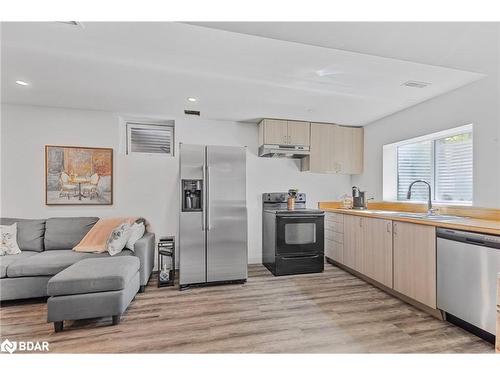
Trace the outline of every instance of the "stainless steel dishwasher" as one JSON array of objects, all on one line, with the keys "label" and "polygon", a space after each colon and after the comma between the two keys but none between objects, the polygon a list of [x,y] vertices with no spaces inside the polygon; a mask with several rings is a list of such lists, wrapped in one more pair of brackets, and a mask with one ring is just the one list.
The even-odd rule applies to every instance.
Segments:
[{"label": "stainless steel dishwasher", "polygon": [[497,278],[500,271],[500,236],[461,231],[442,228],[437,228],[437,307],[446,312],[447,320],[462,326],[467,329],[490,341],[494,338],[496,328],[496,296]]}]

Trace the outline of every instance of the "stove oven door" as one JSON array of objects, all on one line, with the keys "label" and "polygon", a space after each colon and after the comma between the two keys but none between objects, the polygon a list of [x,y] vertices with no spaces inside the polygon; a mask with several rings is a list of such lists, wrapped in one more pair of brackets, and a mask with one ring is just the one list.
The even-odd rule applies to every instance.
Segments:
[{"label": "stove oven door", "polygon": [[323,253],[324,249],[324,215],[304,215],[278,214],[276,218],[276,255],[307,255]]}]

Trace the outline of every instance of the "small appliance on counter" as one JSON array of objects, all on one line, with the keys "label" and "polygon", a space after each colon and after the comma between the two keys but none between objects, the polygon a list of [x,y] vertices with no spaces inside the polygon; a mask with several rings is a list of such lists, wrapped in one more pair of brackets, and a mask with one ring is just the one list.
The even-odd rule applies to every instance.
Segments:
[{"label": "small appliance on counter", "polygon": [[353,203],[352,208],[354,209],[363,210],[367,209],[367,201],[365,197],[365,191],[360,191],[358,187],[353,185],[352,190]]},{"label": "small appliance on counter", "polygon": [[264,193],[262,197],[263,203],[263,228],[262,255],[263,263],[275,276],[323,272],[324,268],[324,211],[306,208],[306,195],[302,193],[295,193],[295,209],[288,209],[288,201],[289,195],[286,191],[277,193]]}]

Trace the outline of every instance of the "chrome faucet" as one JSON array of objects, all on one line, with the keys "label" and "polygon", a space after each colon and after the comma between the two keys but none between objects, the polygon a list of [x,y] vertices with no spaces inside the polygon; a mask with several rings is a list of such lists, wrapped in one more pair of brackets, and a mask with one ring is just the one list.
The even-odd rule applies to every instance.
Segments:
[{"label": "chrome faucet", "polygon": [[428,215],[434,215],[435,213],[435,209],[433,209],[432,204],[432,200],[431,187],[429,183],[423,180],[414,180],[409,186],[407,194],[407,200],[411,199],[411,192],[412,186],[416,183],[423,183],[427,185],[428,189]]}]

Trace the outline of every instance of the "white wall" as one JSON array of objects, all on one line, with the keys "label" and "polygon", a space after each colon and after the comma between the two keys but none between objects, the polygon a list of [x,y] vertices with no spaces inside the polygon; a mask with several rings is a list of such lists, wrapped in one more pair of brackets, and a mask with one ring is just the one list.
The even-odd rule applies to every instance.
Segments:
[{"label": "white wall", "polygon": [[[178,185],[178,159],[161,156],[127,156],[120,152],[120,116],[112,113],[43,107],[2,104],[1,122],[1,216],[39,218],[55,216],[88,215],[106,216],[139,215],[146,217],[151,223],[153,231],[158,235],[177,234],[179,202]],[[309,205],[313,207],[320,201],[337,199],[341,194],[350,190],[350,176],[313,174],[300,172],[297,160],[257,158],[258,132],[255,124],[205,120],[201,118],[166,118],[176,120],[176,142],[201,144],[248,145],[247,170],[247,193],[249,241],[249,263],[261,262],[261,192],[284,191],[294,186],[308,194]],[[114,204],[110,206],[45,206],[44,201],[44,148],[45,144],[108,147],[114,148]]]},{"label": "white wall", "polygon": [[[365,127],[364,174],[353,177],[352,182],[377,200],[382,200],[382,149],[383,145],[471,123],[474,125],[473,202],[475,206],[500,208],[500,93],[500,59],[499,34],[493,26],[487,33],[475,34],[464,40],[455,41],[454,48],[450,50],[448,60],[454,62],[454,67],[484,73],[486,77],[476,82],[369,124]],[[425,63],[439,63],[426,59]]]}]

